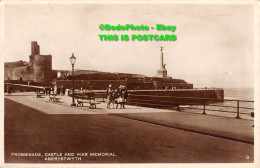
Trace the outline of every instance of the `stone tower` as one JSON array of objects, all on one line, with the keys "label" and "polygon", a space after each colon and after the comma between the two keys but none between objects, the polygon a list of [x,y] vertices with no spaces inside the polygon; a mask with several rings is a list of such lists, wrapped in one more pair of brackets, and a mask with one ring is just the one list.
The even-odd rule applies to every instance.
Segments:
[{"label": "stone tower", "polygon": [[31,55],[29,56],[30,60],[29,62],[29,66],[33,67],[34,59],[35,59],[35,55],[39,55],[40,53],[40,47],[37,42],[38,41],[32,41],[31,44]]},{"label": "stone tower", "polygon": [[39,55],[35,55],[33,64],[34,76],[34,80],[35,82],[39,82],[43,83],[46,82],[50,82],[52,78],[52,56],[50,55],[43,55],[37,54]]},{"label": "stone tower", "polygon": [[28,57],[30,58],[29,65],[33,70],[33,81],[36,82],[42,82],[40,83],[50,82],[52,79],[52,56],[50,55],[41,55],[40,52],[40,47],[37,42],[38,41],[32,41],[31,44],[31,55]]},{"label": "stone tower", "polygon": [[168,78],[167,77],[167,72],[166,67],[165,69],[166,64],[164,64],[163,57],[163,47],[161,47],[161,55],[160,64],[160,68],[161,69],[157,70],[157,74],[156,77]]}]

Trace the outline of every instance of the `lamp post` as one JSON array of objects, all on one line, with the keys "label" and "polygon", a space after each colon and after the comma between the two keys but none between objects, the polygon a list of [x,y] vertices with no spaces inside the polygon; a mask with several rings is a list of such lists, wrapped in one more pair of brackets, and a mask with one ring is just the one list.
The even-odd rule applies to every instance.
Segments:
[{"label": "lamp post", "polygon": [[71,106],[76,106],[74,99],[74,67],[76,60],[76,56],[75,58],[74,53],[71,54],[73,55],[69,58],[72,66],[72,86],[73,84],[72,93],[73,91],[72,96],[72,101]]}]

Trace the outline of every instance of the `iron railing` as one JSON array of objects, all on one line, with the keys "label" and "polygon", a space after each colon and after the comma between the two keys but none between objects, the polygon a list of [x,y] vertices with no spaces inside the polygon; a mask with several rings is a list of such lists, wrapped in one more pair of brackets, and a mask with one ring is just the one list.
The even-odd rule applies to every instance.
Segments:
[{"label": "iron railing", "polygon": [[[241,103],[251,103],[252,105],[253,106],[254,101],[245,100],[225,99],[206,98],[188,97],[167,96],[151,95],[144,95],[130,94],[128,100],[128,104],[151,107],[164,108],[172,108],[177,106],[178,110],[185,109],[193,109],[202,110],[202,114],[206,114],[206,111],[212,111],[228,113],[234,113],[236,114],[236,118],[241,118],[240,115],[241,114],[254,116],[254,108],[250,107],[241,106]],[[218,107],[227,109],[231,108],[236,109],[235,111],[219,109],[211,109],[207,107]],[[231,106],[233,105],[226,104],[223,102],[235,102],[235,105]],[[241,110],[246,110],[249,112],[244,112]],[[185,105],[187,106],[185,107],[181,107]]]}]

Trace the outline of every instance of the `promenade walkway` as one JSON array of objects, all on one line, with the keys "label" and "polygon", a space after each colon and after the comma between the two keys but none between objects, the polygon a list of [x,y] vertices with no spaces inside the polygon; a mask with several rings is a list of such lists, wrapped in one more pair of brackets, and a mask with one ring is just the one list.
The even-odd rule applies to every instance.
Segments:
[{"label": "promenade walkway", "polygon": [[62,98],[61,102],[55,102],[49,101],[48,96],[41,98],[36,98],[35,93],[15,93],[11,95],[6,95],[5,98],[9,99],[27,106],[40,111],[44,113],[53,115],[56,114],[103,114],[112,115],[117,117],[121,117],[142,122],[145,122],[162,126],[184,130],[225,139],[233,140],[250,144],[254,144],[254,127],[252,127],[254,121],[250,120],[232,118],[210,115],[197,114],[177,111],[173,110],[158,109],[152,108],[143,107],[126,105],[126,109],[106,109],[106,103],[98,104],[96,109],[90,109],[87,107],[71,107],[71,97],[65,96],[61,96]]}]

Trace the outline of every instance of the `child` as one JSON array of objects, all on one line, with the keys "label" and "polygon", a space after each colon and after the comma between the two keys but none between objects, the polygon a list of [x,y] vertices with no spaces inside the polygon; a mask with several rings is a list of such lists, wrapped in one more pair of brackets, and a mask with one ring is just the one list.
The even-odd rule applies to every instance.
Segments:
[{"label": "child", "polygon": [[111,102],[113,106],[114,109],[114,104],[117,103],[118,95],[117,90],[114,90],[112,94],[112,102]]}]

